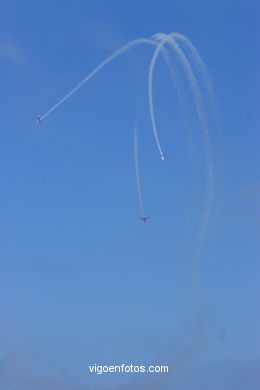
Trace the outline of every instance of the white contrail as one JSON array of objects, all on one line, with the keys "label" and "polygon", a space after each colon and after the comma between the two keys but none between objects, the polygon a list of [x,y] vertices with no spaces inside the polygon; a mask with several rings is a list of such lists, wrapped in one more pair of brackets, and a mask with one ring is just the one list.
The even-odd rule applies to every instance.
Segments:
[{"label": "white contrail", "polygon": [[[190,62],[185,54],[176,41],[175,35],[179,38],[181,37],[186,38],[180,34],[176,33],[172,33],[168,34],[159,33],[152,36],[156,39],[163,40],[165,45],[165,40],[169,43],[172,48],[177,55],[178,58],[182,64],[188,78],[193,95],[200,124],[204,134],[206,143],[207,150],[208,166],[208,174],[210,181],[214,182],[213,163],[211,155],[211,144],[209,135],[208,122],[206,116],[204,104],[202,94],[198,82],[194,73]],[[196,59],[199,55],[200,60],[203,62],[197,51]],[[194,46],[191,47],[195,50]],[[213,94],[214,92],[212,88]],[[186,41],[190,42],[189,40]]]},{"label": "white contrail", "polygon": [[[173,80],[173,82],[177,95],[180,107],[182,111],[183,119],[185,123],[185,125],[188,129],[187,120],[187,119],[188,113],[187,115],[186,99],[184,91],[182,87],[181,88],[181,83],[179,73],[176,66],[174,66],[173,61],[172,63],[170,56],[169,51],[164,45],[161,49],[162,54],[166,65],[168,69]],[[161,39],[159,32],[152,37],[160,41]],[[165,43],[169,40],[167,39]]]},{"label": "white contrail", "polygon": [[134,155],[135,165],[136,177],[137,189],[139,204],[140,209],[141,217],[145,217],[143,203],[141,187],[140,176],[139,157],[138,142],[137,125],[135,125],[134,130]]},{"label": "white contrail", "polygon": [[199,120],[204,136],[206,147],[207,154],[208,180],[208,189],[209,203],[212,204],[213,196],[214,170],[212,156],[211,145],[208,126],[203,99],[198,82],[196,78],[191,65],[185,54],[173,37],[169,35],[169,42],[177,55],[182,64],[187,75],[194,98],[197,112]]},{"label": "white contrail", "polygon": [[161,51],[164,45],[168,40],[168,36],[165,35],[158,44],[152,56],[149,68],[148,81],[148,88],[149,106],[152,125],[153,130],[158,149],[162,160],[164,160],[164,156],[161,148],[157,132],[155,117],[154,111],[153,96],[153,83],[154,67],[159,54]]},{"label": "white contrail", "polygon": [[130,42],[117,50],[102,62],[81,81],[67,94],[43,115],[39,118],[39,120],[43,120],[45,118],[52,112],[55,110],[62,104],[79,89],[97,73],[106,65],[109,63],[114,59],[129,49],[136,46],[136,45],[144,43],[146,44],[155,45],[156,47],[157,43],[156,42],[150,39],[143,38],[139,38]]},{"label": "white contrail", "polygon": [[214,115],[215,122],[219,127],[219,117],[217,107],[217,101],[210,73],[208,68],[195,46],[187,37],[182,34],[176,32],[169,34],[171,37],[175,38],[179,41],[184,43],[184,48],[190,56],[191,60],[193,60],[198,69],[205,84],[209,97],[211,107],[210,107]]},{"label": "white contrail", "polygon": [[207,167],[207,190],[206,203],[200,228],[198,242],[197,250],[192,263],[194,287],[194,291],[196,303],[196,308],[198,328],[198,334],[191,346],[184,350],[180,357],[173,361],[170,367],[172,369],[188,357],[197,347],[202,342],[205,331],[203,313],[203,302],[201,286],[199,275],[199,270],[202,251],[202,245],[205,238],[206,231],[209,221],[212,206],[214,190],[214,171],[208,125],[202,94],[199,85],[192,68],[191,64],[183,50],[179,46],[173,34],[156,34],[154,37],[164,42],[165,45],[165,39],[166,39],[179,59],[186,73],[194,98],[196,109],[198,115],[199,121],[204,137],[206,149]]}]

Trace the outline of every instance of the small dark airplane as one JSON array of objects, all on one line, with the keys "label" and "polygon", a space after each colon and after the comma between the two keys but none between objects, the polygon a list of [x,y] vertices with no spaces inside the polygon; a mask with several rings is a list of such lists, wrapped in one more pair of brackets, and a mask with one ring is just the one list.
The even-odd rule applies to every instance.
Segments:
[{"label": "small dark airplane", "polygon": [[146,220],[150,217],[139,217],[139,219],[141,219],[145,224]]},{"label": "small dark airplane", "polygon": [[41,124],[42,122],[41,118],[39,116],[36,121],[37,124]]}]

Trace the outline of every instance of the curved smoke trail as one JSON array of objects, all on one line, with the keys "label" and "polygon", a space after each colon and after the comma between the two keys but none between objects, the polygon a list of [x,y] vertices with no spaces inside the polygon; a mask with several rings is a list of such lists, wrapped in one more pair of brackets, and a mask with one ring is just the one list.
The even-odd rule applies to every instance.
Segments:
[{"label": "curved smoke trail", "polygon": [[210,103],[210,107],[213,113],[216,126],[219,126],[219,117],[217,107],[217,101],[210,73],[208,68],[195,46],[187,37],[182,34],[176,32],[169,34],[169,36],[175,38],[179,41],[184,43],[184,48],[190,56],[191,60],[193,60],[199,71],[202,79],[206,87],[209,97]]},{"label": "curved smoke trail", "polygon": [[[169,71],[172,78],[173,82],[177,95],[180,107],[182,111],[183,119],[185,123],[185,125],[188,129],[188,125],[186,122],[187,116],[186,97],[182,87],[181,86],[180,76],[176,66],[175,67],[171,60],[170,56],[169,51],[165,46],[166,42],[167,44],[167,39],[164,40],[164,45],[161,49],[162,54],[166,65]],[[152,37],[160,42],[161,38],[158,37],[163,33],[158,33]]]},{"label": "curved smoke trail", "polygon": [[[153,37],[161,42],[160,49],[156,50],[154,63],[160,52],[162,51],[167,65],[170,71],[170,65],[169,58],[166,59],[164,45],[168,43],[177,56],[181,63],[187,76],[194,99],[199,122],[201,128],[204,136],[206,149],[207,171],[207,184],[206,203],[200,227],[198,245],[196,253],[193,259],[192,270],[197,319],[198,329],[198,333],[193,342],[178,355],[169,365],[169,373],[186,361],[202,343],[204,338],[205,330],[203,310],[203,297],[200,279],[200,264],[202,252],[202,248],[211,212],[214,195],[214,170],[208,124],[204,102],[198,81],[193,71],[192,66],[185,53],[179,46],[175,39],[175,33],[171,34],[155,34]],[[136,388],[139,390],[157,390],[167,375],[161,376],[156,380],[151,383],[139,383]],[[208,81],[210,77],[206,80],[205,67],[203,80],[207,85],[210,91],[210,85]],[[200,56],[194,52],[192,52],[195,58],[200,58],[202,64],[203,62]],[[211,104],[213,105],[212,110],[214,110],[214,102],[212,98]],[[125,390],[130,390],[131,386],[126,386]],[[180,93],[178,95],[181,104],[182,103]],[[178,89],[178,83],[175,88]],[[212,88],[212,97],[213,95],[213,86]],[[174,80],[178,82],[178,78]]]},{"label": "curved smoke trail", "polygon": [[[209,221],[212,206],[214,191],[214,169],[211,150],[211,144],[209,134],[208,124],[201,90],[192,68],[191,64],[183,50],[179,46],[174,37],[174,34],[155,34],[153,37],[161,42],[160,48],[156,54],[158,56],[161,50],[164,55],[164,45],[168,43],[177,56],[181,63],[187,76],[194,99],[200,126],[204,136],[206,148],[207,172],[207,189],[206,202],[199,233],[199,238],[197,250],[192,263],[192,270],[197,319],[198,329],[197,335],[191,345],[184,349],[169,365],[169,374],[178,366],[184,363],[189,356],[200,346],[203,341],[205,332],[203,309],[203,296],[200,279],[200,264],[202,252],[202,247]],[[152,390],[158,389],[160,385],[166,377],[164,375],[151,383],[142,383],[140,390]],[[165,58],[167,66],[170,68],[169,58]],[[176,89],[179,87],[176,84]]]},{"label": "curved smoke trail", "polygon": [[43,115],[39,118],[40,121],[47,117],[49,114],[55,110],[61,105],[88,81],[97,73],[104,67],[111,62],[111,61],[131,48],[143,43],[153,45],[157,45],[157,43],[152,40],[144,38],[140,38],[130,42],[117,50],[103,61],[95,68],[84,78],[68,93],[52,107]]},{"label": "curved smoke trail", "polygon": [[209,133],[208,123],[205,111],[204,103],[200,87],[194,73],[191,65],[189,61],[183,51],[179,46],[175,40],[175,39],[170,36],[169,38],[169,42],[182,64],[188,78],[193,95],[200,125],[203,132],[206,146],[207,160],[207,190],[208,194],[207,199],[207,203],[201,230],[202,237],[204,237],[206,227],[210,213],[213,199],[214,187],[214,167],[212,157],[212,150],[210,138]]},{"label": "curved smoke trail", "polygon": [[203,132],[206,146],[207,158],[208,180],[207,184],[208,196],[207,198],[208,200],[206,209],[207,211],[204,216],[204,222],[202,230],[202,237],[204,234],[211,208],[211,204],[213,200],[214,185],[214,167],[212,157],[212,150],[210,138],[209,133],[208,123],[205,111],[204,103],[201,91],[196,77],[194,73],[190,62],[187,57],[174,38],[177,33],[165,34],[161,33],[159,34],[155,34],[154,37],[168,42],[180,61],[185,71],[189,81],[190,87],[192,91],[194,98],[197,113],[200,125]]},{"label": "curved smoke trail", "polygon": [[161,42],[159,42],[153,54],[150,64],[149,68],[148,81],[148,87],[149,107],[152,125],[153,130],[158,149],[162,160],[164,160],[163,152],[162,151],[158,137],[155,118],[154,110],[153,97],[153,83],[154,67],[157,59],[164,45],[167,41],[168,40],[168,36],[163,38],[162,38]]},{"label": "curved smoke trail", "polygon": [[139,204],[140,209],[141,217],[145,217],[143,203],[142,193],[141,189],[140,174],[139,159],[138,142],[137,125],[135,125],[134,132],[134,155],[135,165],[136,177],[137,189]]}]

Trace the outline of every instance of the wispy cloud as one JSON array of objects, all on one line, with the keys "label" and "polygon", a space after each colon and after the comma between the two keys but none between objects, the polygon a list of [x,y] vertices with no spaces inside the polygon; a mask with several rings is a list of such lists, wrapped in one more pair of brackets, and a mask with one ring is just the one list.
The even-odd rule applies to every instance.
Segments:
[{"label": "wispy cloud", "polygon": [[0,37],[0,59],[13,62],[17,62],[21,61],[25,59],[25,54],[23,50],[12,40],[9,38],[4,37]]}]

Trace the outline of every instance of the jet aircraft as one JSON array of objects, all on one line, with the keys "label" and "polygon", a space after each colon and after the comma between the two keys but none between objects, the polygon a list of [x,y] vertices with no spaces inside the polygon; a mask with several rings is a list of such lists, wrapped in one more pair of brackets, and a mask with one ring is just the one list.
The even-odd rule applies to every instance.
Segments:
[{"label": "jet aircraft", "polygon": [[139,217],[139,219],[141,219],[145,224],[146,220],[150,217]]}]

